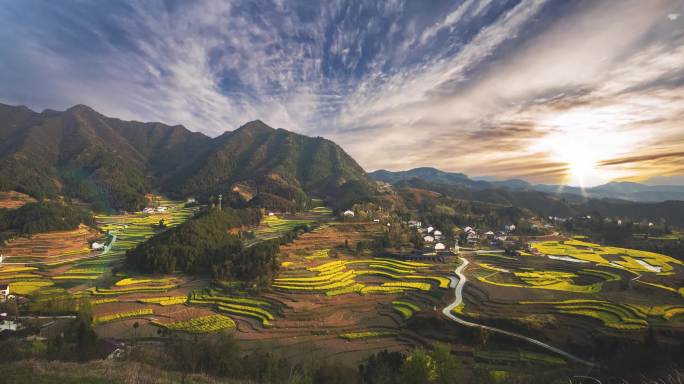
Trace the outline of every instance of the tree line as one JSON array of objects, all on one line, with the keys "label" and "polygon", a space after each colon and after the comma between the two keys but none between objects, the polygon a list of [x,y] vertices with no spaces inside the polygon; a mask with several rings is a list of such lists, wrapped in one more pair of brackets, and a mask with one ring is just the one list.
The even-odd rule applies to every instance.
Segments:
[{"label": "tree line", "polygon": [[223,210],[211,209],[204,212],[176,227],[154,236],[126,253],[126,265],[145,273],[166,273],[183,272],[193,274],[210,274],[214,279],[227,280],[255,281],[261,285],[267,285],[279,267],[276,260],[280,239],[263,241],[245,248],[238,229],[259,224],[261,217],[261,210],[253,208],[239,209],[224,208]]}]

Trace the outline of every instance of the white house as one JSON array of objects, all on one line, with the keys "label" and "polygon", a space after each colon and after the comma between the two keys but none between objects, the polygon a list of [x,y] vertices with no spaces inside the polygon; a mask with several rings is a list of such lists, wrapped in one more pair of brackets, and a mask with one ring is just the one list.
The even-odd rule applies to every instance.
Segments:
[{"label": "white house", "polygon": [[347,210],[343,212],[343,215],[346,217],[353,217],[355,216],[354,212],[350,210]]},{"label": "white house", "polygon": [[151,214],[155,212],[155,209],[153,208],[145,208],[143,211],[144,213]]},{"label": "white house", "polygon": [[275,216],[275,213],[273,212],[268,212],[268,216]]},{"label": "white house", "polygon": [[0,300],[3,301],[10,295],[10,286],[7,284],[0,284]]},{"label": "white house", "polygon": [[464,228],[464,232],[467,233],[469,233],[473,231],[473,228],[469,226],[468,226]]},{"label": "white house", "polygon": [[430,233],[435,229],[431,226],[429,226],[427,229],[427,233]]},{"label": "white house", "polygon": [[509,232],[513,232],[516,228],[517,227],[513,224],[509,225],[507,225],[505,226],[505,230]]},{"label": "white house", "polygon": [[442,234],[442,232],[438,230],[435,230],[434,233],[435,236],[441,236]]},{"label": "white house", "polygon": [[94,250],[100,250],[105,248],[104,243],[93,242],[91,245],[91,249]]},{"label": "white house", "polygon": [[191,197],[189,198],[188,198],[186,202],[189,204],[192,204],[197,202],[196,199],[197,198]]},{"label": "white house", "polygon": [[378,219],[374,219],[373,222],[378,223],[381,221]]},{"label": "white house", "polygon": [[424,240],[426,243],[430,243],[434,242],[434,237],[432,236],[426,235],[428,236],[424,236]]},{"label": "white house", "polygon": [[168,208],[164,206],[161,206],[157,207],[156,211],[160,213],[166,212],[168,209]]},{"label": "white house", "polygon": [[445,246],[443,243],[436,243],[434,247],[435,251],[441,251],[445,250],[446,247]]}]

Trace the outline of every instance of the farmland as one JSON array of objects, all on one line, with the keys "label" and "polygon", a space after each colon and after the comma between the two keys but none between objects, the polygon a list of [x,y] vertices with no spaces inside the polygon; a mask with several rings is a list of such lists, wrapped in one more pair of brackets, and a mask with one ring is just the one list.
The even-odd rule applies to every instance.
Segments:
[{"label": "farmland", "polygon": [[569,338],[576,344],[591,344],[596,337],[615,337],[631,339],[643,338],[648,329],[678,330],[684,328],[683,305],[677,287],[681,286],[683,270],[681,261],[665,255],[623,248],[605,246],[576,239],[532,243],[532,252],[516,256],[473,252],[466,254],[474,263],[465,271],[469,279],[463,291],[464,303],[457,309],[459,316],[486,324],[496,324],[507,329],[522,330],[523,334],[543,336],[557,345],[564,345]]},{"label": "farmland", "polygon": [[[336,222],[329,211],[320,207],[299,215],[266,215],[258,226],[240,229],[251,234],[245,241],[247,248],[264,240],[288,237],[280,246],[277,261],[279,270],[268,286],[257,289],[246,281],[214,280],[205,275],[169,274],[144,275],[120,268],[126,251],[158,232],[161,218],[167,229],[186,220],[194,213],[180,204],[164,201],[170,211],[158,214],[97,215],[102,233],[94,233],[107,244],[106,249],[71,261],[70,255],[56,254],[56,264],[32,262],[0,266],[0,280],[11,282],[13,291],[32,298],[31,308],[58,300],[67,300],[72,310],[85,300],[89,301],[94,328],[99,336],[123,340],[141,337],[153,339],[169,333],[195,335],[230,334],[248,354],[264,347],[298,362],[313,352],[322,359],[356,362],[380,350],[407,352],[413,347],[429,345],[437,340],[458,343],[462,330],[442,317],[441,310],[453,299],[454,269],[460,258],[449,256],[442,260],[409,260],[357,246],[374,241],[387,232],[386,225],[375,222]],[[500,327],[545,340],[557,347],[573,346],[584,357],[592,336],[613,335],[640,341],[649,329],[674,330],[684,326],[684,306],[681,302],[681,261],[663,255],[572,240],[535,242],[529,252],[513,254],[462,251],[461,256],[473,261],[464,273],[469,279],[463,291],[464,302],[452,312],[469,321]],[[516,349],[466,346],[460,352],[473,369],[479,367],[502,368],[505,374],[517,366],[566,367],[569,361],[533,347]]]}]

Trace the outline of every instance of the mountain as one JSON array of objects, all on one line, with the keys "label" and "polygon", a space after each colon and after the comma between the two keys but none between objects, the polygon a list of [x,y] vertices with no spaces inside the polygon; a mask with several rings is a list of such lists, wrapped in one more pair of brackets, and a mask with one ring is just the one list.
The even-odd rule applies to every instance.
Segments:
[{"label": "mountain", "polygon": [[[508,207],[528,210],[539,216],[545,217],[549,216],[566,217],[593,215],[599,215],[605,217],[620,217],[635,220],[659,221],[664,220],[679,227],[684,227],[684,201],[644,202],[634,202],[625,200],[588,198],[573,194],[561,194],[538,191],[530,189],[516,189],[497,187],[475,189],[456,185],[435,182],[414,178],[393,184],[401,196],[412,195],[416,190],[425,191],[420,195],[424,200],[432,196],[433,204],[441,204],[452,205],[456,201],[478,202],[491,204],[501,207]],[[432,194],[424,193],[431,190]]]},{"label": "mountain", "polygon": [[491,187],[489,182],[472,180],[462,173],[454,173],[446,172],[430,167],[422,167],[404,171],[400,171],[394,172],[381,169],[368,174],[375,180],[394,184],[401,181],[411,180],[415,178],[429,181],[455,185],[459,185],[474,188],[487,188]]},{"label": "mountain", "polygon": [[373,196],[374,184],[362,168],[336,144],[320,137],[312,138],[281,129],[274,129],[259,121],[251,122],[234,131],[212,138],[179,125],[171,126],[159,123],[144,123],[107,117],[84,105],[77,105],[63,112],[48,110],[38,113],[25,107],[0,104],[0,190],[16,190],[40,199],[61,195],[78,198],[90,203],[99,211],[115,209],[138,210],[147,203],[145,194],[155,191],[178,197],[195,196],[207,199],[210,195],[224,194],[243,203],[283,206],[288,209],[303,206],[311,196],[335,201],[348,202]]},{"label": "mountain", "polygon": [[249,199],[254,192],[262,196],[277,196],[300,205],[310,196],[318,196],[326,198],[339,198],[341,193],[352,186],[356,186],[367,194],[373,194],[374,184],[362,168],[334,142],[320,137],[309,137],[280,129],[275,129],[258,120],[246,124],[234,131],[225,133],[213,141],[210,149],[178,171],[166,185],[167,189],[179,195],[192,195],[213,194],[228,190],[239,192],[243,198]]},{"label": "mountain", "polygon": [[640,202],[661,202],[671,200],[684,200],[684,186],[654,186],[631,182],[614,182],[594,187],[584,189],[577,187],[562,185],[534,184],[519,179],[497,180],[489,178],[474,180],[462,173],[454,173],[446,172],[433,168],[417,168],[406,171],[393,172],[384,170],[379,170],[369,174],[376,180],[393,184],[415,178],[433,182],[459,186],[467,188],[480,189],[503,188],[551,193],[562,195],[575,195],[590,198],[602,198],[626,200]]}]

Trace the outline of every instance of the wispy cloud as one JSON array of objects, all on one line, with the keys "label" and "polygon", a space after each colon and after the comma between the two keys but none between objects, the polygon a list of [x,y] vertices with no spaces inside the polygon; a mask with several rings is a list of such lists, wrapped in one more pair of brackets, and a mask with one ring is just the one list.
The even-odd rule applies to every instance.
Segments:
[{"label": "wispy cloud", "polygon": [[286,2],[148,1],[81,3],[40,3],[9,1],[0,10],[0,102],[22,104],[37,108],[64,108],[77,103],[85,103],[107,114],[128,119],[163,121],[216,135],[257,117],[275,126],[335,139],[367,169],[399,169],[427,165],[450,170],[507,177],[524,176],[533,181],[555,182],[572,181],[569,148],[589,151],[597,172],[589,177],[591,184],[608,179],[684,173],[675,158],[666,154],[684,151],[684,135],[681,123],[684,112],[684,24],[680,15],[684,7],[679,1],[664,1],[646,4],[641,1],[576,3],[540,0],[447,2],[339,1],[326,2]]}]

